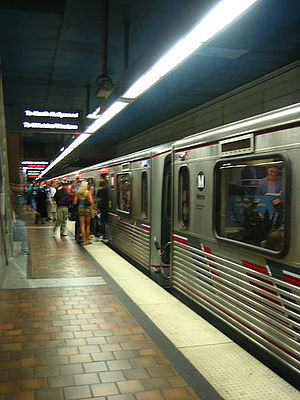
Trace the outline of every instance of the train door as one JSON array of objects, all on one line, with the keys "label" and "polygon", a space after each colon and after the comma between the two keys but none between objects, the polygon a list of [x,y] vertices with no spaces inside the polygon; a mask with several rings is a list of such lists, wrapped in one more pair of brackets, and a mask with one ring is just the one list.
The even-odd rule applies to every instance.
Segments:
[{"label": "train door", "polygon": [[170,146],[168,150],[164,149],[158,149],[158,152],[152,155],[151,160],[151,255],[150,260],[151,278],[164,287],[169,287],[169,281],[170,258],[171,214],[171,191],[172,183],[171,155]]},{"label": "train door", "polygon": [[162,201],[161,224],[161,260],[163,264],[170,265],[171,234],[171,188],[172,178],[171,157],[171,153],[165,158],[164,165],[163,175],[162,192]]}]

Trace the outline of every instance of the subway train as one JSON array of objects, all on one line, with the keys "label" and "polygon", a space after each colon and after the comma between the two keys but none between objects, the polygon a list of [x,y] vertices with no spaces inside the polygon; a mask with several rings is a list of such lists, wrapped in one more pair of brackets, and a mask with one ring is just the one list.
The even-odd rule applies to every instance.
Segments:
[{"label": "subway train", "polygon": [[189,303],[199,306],[227,327],[235,331],[259,350],[263,349],[284,367],[297,374],[300,368],[299,348],[300,328],[300,184],[300,103],[203,132],[169,143],[110,160],[66,175],[69,181],[79,176],[92,182],[97,187],[101,173],[108,178],[109,194],[108,244],[126,255],[158,283],[187,299]]}]

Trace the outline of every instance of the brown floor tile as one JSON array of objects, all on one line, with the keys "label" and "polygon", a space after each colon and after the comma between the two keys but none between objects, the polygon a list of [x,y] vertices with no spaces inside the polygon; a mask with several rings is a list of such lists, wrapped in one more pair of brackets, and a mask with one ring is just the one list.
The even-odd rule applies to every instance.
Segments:
[{"label": "brown floor tile", "polygon": [[[199,399],[144,330],[119,300],[109,287],[105,286],[55,287],[57,288],[4,290],[0,291],[0,400],[70,400],[74,399],[123,400],[182,400]],[[32,271],[34,277],[50,278],[57,275],[63,277],[87,276],[91,273],[95,275],[94,267],[89,263],[81,250],[73,252],[78,248],[71,237],[67,237],[64,242],[58,238],[56,242],[49,234],[51,230],[35,228],[30,230],[33,260]],[[64,259],[67,250],[68,262]],[[64,253],[64,257],[60,257],[60,253]]]},{"label": "brown floor tile", "polygon": [[118,382],[121,381],[125,380],[125,378],[124,374],[120,371],[109,371],[105,372],[100,372],[99,375],[102,383]]},{"label": "brown floor tile", "polygon": [[72,387],[64,388],[64,391],[65,399],[70,400],[72,400],[83,399],[91,396],[90,386],[74,386]]},{"label": "brown floor tile", "polygon": [[46,385],[46,380],[41,378],[36,378],[34,379],[30,379],[22,380],[21,383],[21,391],[33,390],[34,389],[44,388]]},{"label": "brown floor tile", "polygon": [[123,372],[126,378],[127,379],[131,380],[132,379],[145,379],[150,377],[150,376],[146,369],[142,368],[138,368],[140,369],[134,369],[124,370]]},{"label": "brown floor tile", "polygon": [[78,385],[87,385],[91,384],[100,383],[100,380],[97,374],[98,373],[85,373],[87,374],[82,374],[74,375],[75,384]]},{"label": "brown floor tile", "polygon": [[64,375],[66,376],[49,377],[48,380],[48,384],[50,388],[58,388],[68,386],[73,386],[74,384],[72,376],[68,375]]},{"label": "brown floor tile", "polygon": [[34,393],[34,391],[25,391],[27,392],[12,393],[8,395],[5,396],[5,400],[35,400]]},{"label": "brown floor tile", "polygon": [[61,389],[47,389],[45,390],[39,390],[35,392],[35,395],[34,400],[64,400],[63,398],[63,394]]},{"label": "brown floor tile", "polygon": [[136,393],[145,390],[145,388],[141,380],[126,380],[128,381],[120,382],[119,381],[118,386],[121,393]]},{"label": "brown floor tile", "polygon": [[[107,399],[108,400],[136,400],[136,397],[132,394],[121,394],[119,395],[108,396]],[[104,400],[103,398],[102,400]]]},{"label": "brown floor tile", "polygon": [[86,372],[98,372],[107,371],[108,368],[105,362],[89,362],[91,363],[87,363],[83,364],[84,368]]},{"label": "brown floor tile", "polygon": [[165,400],[162,395],[158,390],[154,391],[149,391],[138,393],[136,395],[137,400]]},{"label": "brown floor tile", "polygon": [[19,387],[19,382],[0,382],[0,393],[9,393],[18,391]]},{"label": "brown floor tile", "polygon": [[102,383],[104,384],[91,385],[93,396],[107,396],[115,394],[118,394],[119,392],[118,388],[115,383]]},{"label": "brown floor tile", "polygon": [[169,389],[162,389],[162,392],[166,400],[192,400],[193,398],[191,394],[187,389],[183,388],[171,388]]},{"label": "brown floor tile", "polygon": [[165,388],[170,387],[170,384],[167,379],[163,378],[151,378],[149,379],[143,379],[143,384],[147,390],[152,390],[161,388]]},{"label": "brown floor tile", "polygon": [[[132,394],[121,394],[119,395],[108,396],[107,399],[108,400],[136,400],[136,397]],[[102,400],[104,400],[103,397]]]}]

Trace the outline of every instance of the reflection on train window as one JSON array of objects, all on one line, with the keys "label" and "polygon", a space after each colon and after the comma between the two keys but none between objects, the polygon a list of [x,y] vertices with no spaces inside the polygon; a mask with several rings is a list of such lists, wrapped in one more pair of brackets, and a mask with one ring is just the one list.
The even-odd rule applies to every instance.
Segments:
[{"label": "reflection on train window", "polygon": [[178,217],[180,225],[184,228],[188,228],[189,224],[190,204],[190,180],[188,167],[184,166],[180,168],[179,173],[179,186],[178,213]]},{"label": "reflection on train window", "polygon": [[284,245],[286,229],[286,179],[287,169],[284,161],[278,157],[272,158],[237,160],[232,162],[224,161],[218,164],[216,169],[217,175],[217,188],[216,197],[217,211],[216,226],[218,235],[225,238],[278,252],[282,251]]},{"label": "reflection on train window", "polygon": [[148,202],[148,185],[147,174],[144,170],[144,172],[142,172],[142,178],[141,176],[142,181],[142,185],[141,186],[142,190],[141,197],[142,204],[141,205],[141,212],[142,218],[147,218]]},{"label": "reflection on train window", "polygon": [[129,213],[131,209],[131,178],[129,173],[124,173],[126,174],[121,174],[117,175],[117,201],[118,209],[125,212]]}]

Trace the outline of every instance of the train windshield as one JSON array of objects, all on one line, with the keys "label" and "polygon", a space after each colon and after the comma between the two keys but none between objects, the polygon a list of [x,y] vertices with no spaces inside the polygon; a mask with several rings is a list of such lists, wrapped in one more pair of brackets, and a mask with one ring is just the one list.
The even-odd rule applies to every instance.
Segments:
[{"label": "train windshield", "polygon": [[277,156],[273,158],[247,159],[219,162],[216,167],[216,203],[217,207],[216,214],[216,229],[219,236],[228,239],[242,243],[252,245],[279,253],[283,251],[286,240],[286,197],[287,167],[285,161]]}]

